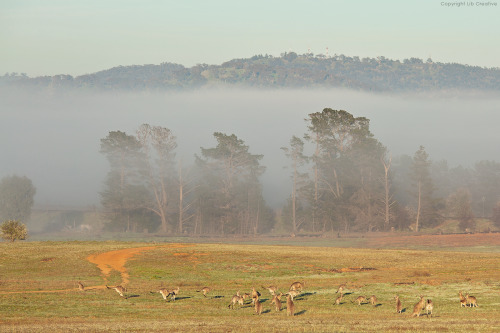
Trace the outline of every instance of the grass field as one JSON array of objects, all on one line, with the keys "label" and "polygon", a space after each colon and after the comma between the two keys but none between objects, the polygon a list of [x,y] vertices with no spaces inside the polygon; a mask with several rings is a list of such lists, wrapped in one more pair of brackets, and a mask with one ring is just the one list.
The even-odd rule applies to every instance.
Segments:
[{"label": "grass field", "polygon": [[[67,332],[90,331],[131,332],[195,331],[200,332],[268,332],[299,332],[366,331],[453,332],[464,331],[491,332],[500,331],[500,234],[492,234],[485,240],[471,236],[466,244],[459,242],[453,247],[453,240],[417,238],[408,240],[396,237],[389,242],[373,239],[362,240],[365,248],[331,247],[325,239],[319,248],[311,241],[296,241],[304,246],[255,244],[173,243],[153,243],[109,241],[97,242],[34,242],[0,243],[0,332]],[[287,317],[285,309],[278,313],[271,306],[269,292],[261,287],[274,284],[284,293],[293,281],[305,281],[305,291],[295,300],[296,316]],[[252,286],[261,291],[264,313],[258,317],[249,302],[232,310],[227,308],[233,294],[251,292]],[[434,317],[410,317],[419,294],[434,300]],[[458,296],[460,290],[472,293],[478,300],[478,308],[461,308]],[[181,292],[175,301],[164,301],[157,291],[160,287],[178,287]],[[352,303],[360,294],[368,297],[373,294],[378,298],[377,306],[359,305]],[[124,283],[128,289],[126,300],[104,286]],[[341,305],[334,305],[337,287],[347,281],[347,290]],[[396,315],[394,295],[400,295],[405,311]],[[213,288],[206,299],[199,291],[204,285]],[[87,289],[84,293],[78,290],[77,281],[82,281]],[[402,243],[413,242],[410,250],[400,249]],[[473,251],[466,251],[468,244]]]}]

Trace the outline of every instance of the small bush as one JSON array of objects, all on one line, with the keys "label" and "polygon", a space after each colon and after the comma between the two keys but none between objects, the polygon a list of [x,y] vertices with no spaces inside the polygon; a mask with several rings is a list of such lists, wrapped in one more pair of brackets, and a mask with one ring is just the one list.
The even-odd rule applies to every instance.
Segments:
[{"label": "small bush", "polygon": [[4,222],[0,225],[1,237],[12,242],[16,240],[23,240],[27,238],[27,229],[25,225],[16,220],[9,220]]}]

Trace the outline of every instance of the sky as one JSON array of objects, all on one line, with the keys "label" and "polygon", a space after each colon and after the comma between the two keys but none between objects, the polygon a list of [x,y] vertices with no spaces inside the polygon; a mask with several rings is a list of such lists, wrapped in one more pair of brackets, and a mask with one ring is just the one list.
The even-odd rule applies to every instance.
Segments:
[{"label": "sky", "polygon": [[500,1],[378,0],[290,0],[286,1],[266,0],[239,1],[229,0],[143,1],[121,0],[87,0],[83,1],[61,0],[0,0],[0,75],[7,73],[25,73],[29,76],[68,74],[76,76],[120,66],[151,64],[166,62],[178,63],[188,67],[202,63],[217,65],[235,58],[247,58],[258,54],[278,56],[284,52],[306,53],[370,57],[384,56],[391,59],[419,58],[425,60],[430,57],[436,62],[452,62],[485,67],[500,67],[500,44],[498,40],[500,29]]}]

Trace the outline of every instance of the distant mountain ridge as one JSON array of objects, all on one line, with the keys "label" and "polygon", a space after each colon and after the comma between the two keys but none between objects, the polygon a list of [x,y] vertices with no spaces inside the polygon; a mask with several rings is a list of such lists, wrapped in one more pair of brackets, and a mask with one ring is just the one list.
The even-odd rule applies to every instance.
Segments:
[{"label": "distant mountain ridge", "polygon": [[500,69],[465,65],[453,63],[442,63],[412,58],[401,61],[388,59],[384,57],[370,58],[349,57],[342,55],[327,57],[321,55],[305,54],[301,55],[291,52],[284,53],[279,57],[260,55],[244,59],[234,59],[219,65],[200,64],[189,68],[179,64],[169,63],[142,65],[120,66],[94,73],[74,77],[70,75],[61,75],[34,77],[12,73],[0,77],[0,87],[8,86],[21,88],[111,90],[180,90],[214,86],[226,86],[268,88],[328,88],[339,87],[365,91],[395,91],[467,90],[500,91]]}]

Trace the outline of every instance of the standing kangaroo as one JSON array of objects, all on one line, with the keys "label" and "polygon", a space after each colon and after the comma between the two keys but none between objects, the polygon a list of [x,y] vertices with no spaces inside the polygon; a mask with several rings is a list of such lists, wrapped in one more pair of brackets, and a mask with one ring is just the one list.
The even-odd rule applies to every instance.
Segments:
[{"label": "standing kangaroo", "polygon": [[288,294],[287,297],[287,316],[294,316],[294,304],[290,294]]},{"label": "standing kangaroo", "polygon": [[370,298],[370,304],[374,306],[378,305],[377,304],[377,299],[375,295],[372,295]]},{"label": "standing kangaroo", "polygon": [[335,304],[337,305],[341,305],[340,304],[342,300],[343,296],[342,292],[341,292],[339,297],[337,297],[336,301],[335,299]]},{"label": "standing kangaroo", "polygon": [[429,312],[430,312],[430,316],[432,317],[433,305],[433,303],[431,299],[427,299],[427,301],[425,307],[427,316],[429,316]]},{"label": "standing kangaroo", "polygon": [[461,290],[459,293],[460,303],[461,307],[466,307],[467,305],[467,301],[465,297],[463,295]]},{"label": "standing kangaroo", "polygon": [[280,292],[279,294],[273,296],[272,301],[271,299],[271,304],[275,304],[275,307],[276,311],[281,311],[282,304],[281,301],[281,297],[284,295]]},{"label": "standing kangaroo", "polygon": [[472,307],[478,307],[477,302],[477,301],[476,297],[472,296],[468,296],[470,295],[467,292],[465,299],[466,297],[467,304],[468,304]]},{"label": "standing kangaroo", "polygon": [[397,313],[401,313],[402,311],[402,304],[399,298],[399,296],[395,296],[396,303],[396,307]]},{"label": "standing kangaroo", "polygon": [[255,300],[255,311],[257,315],[260,315],[262,312],[263,307],[261,301],[260,303],[258,296]]},{"label": "standing kangaroo", "polygon": [[421,310],[425,308],[425,303],[424,296],[420,296],[420,301],[415,304],[412,314],[412,318],[414,316],[419,317],[420,315]]},{"label": "standing kangaroo", "polygon": [[78,282],[78,286],[80,291],[85,291],[85,288],[83,284],[79,281]]},{"label": "standing kangaroo", "polygon": [[344,290],[345,288],[346,290],[346,286],[347,282],[342,284],[338,287],[338,288],[336,292],[337,293],[338,293],[342,294]]},{"label": "standing kangaroo", "polygon": [[260,292],[256,291],[254,287],[253,286],[251,295],[252,299],[252,304],[255,304],[255,300],[259,298],[261,296]]}]

